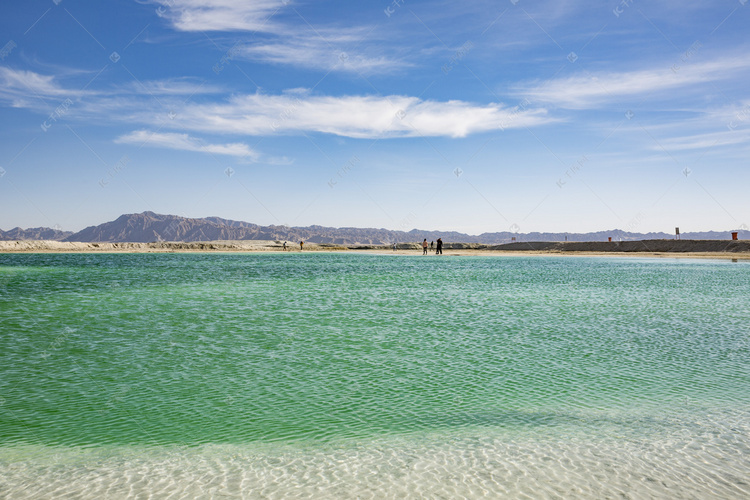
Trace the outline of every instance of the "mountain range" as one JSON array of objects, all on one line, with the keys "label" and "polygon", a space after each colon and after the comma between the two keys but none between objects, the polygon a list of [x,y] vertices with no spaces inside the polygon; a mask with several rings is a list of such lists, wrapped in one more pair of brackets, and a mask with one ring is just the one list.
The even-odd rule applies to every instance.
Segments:
[{"label": "mountain range", "polygon": [[[302,241],[348,245],[385,245],[421,241],[426,238],[430,241],[441,238],[446,242],[478,243],[492,245],[520,241],[606,241],[611,237],[613,241],[624,241],[674,239],[675,235],[666,233],[635,233],[617,229],[588,233],[517,233],[506,231],[471,235],[458,232],[420,230],[416,229],[407,232],[384,229],[343,227],[337,228],[313,225],[308,227],[262,226],[246,222],[223,219],[218,217],[188,218],[172,215],[163,215],[148,211],[138,214],[125,214],[113,221],[86,228],[76,233],[48,228],[12,229],[8,231],[0,231],[0,240],[49,240],[79,242],[118,242],[197,241],[236,240]],[[682,233],[681,238],[696,240],[731,240],[730,231],[711,231],[706,232]],[[750,239],[750,230],[739,230],[740,239]]]}]

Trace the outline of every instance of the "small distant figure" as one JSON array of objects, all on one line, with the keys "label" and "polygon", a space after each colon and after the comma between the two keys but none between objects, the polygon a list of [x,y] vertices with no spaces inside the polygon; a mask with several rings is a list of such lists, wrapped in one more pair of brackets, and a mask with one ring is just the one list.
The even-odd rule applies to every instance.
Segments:
[{"label": "small distant figure", "polygon": [[443,253],[442,249],[443,243],[441,238],[438,238],[437,241],[436,255],[442,255]]},{"label": "small distant figure", "polygon": [[302,251],[303,249],[304,241],[300,241],[300,250]]},{"label": "small distant figure", "polygon": [[393,251],[396,252],[397,248],[397,246],[395,242],[393,244]]},{"label": "small distant figure", "polygon": [[283,251],[287,251],[287,243],[288,242],[284,241],[283,246]]},{"label": "small distant figure", "polygon": [[430,251],[432,251],[433,250],[434,242],[435,241],[431,241],[430,244]]},{"label": "small distant figure", "polygon": [[428,249],[428,244],[426,238],[423,241],[422,245],[423,249],[423,255],[427,255]]}]

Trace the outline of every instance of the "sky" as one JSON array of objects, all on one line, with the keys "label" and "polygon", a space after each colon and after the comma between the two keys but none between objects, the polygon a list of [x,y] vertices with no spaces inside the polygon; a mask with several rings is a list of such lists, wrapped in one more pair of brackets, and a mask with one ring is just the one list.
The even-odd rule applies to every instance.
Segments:
[{"label": "sky", "polygon": [[616,229],[642,233],[744,229],[750,224],[750,29],[748,0],[716,0],[703,2],[618,0],[596,2],[572,0],[423,1],[187,0],[7,0],[0,3],[0,228],[52,227],[74,231],[142,211],[193,217],[216,216],[264,225],[362,227],[489,232],[585,232]]}]

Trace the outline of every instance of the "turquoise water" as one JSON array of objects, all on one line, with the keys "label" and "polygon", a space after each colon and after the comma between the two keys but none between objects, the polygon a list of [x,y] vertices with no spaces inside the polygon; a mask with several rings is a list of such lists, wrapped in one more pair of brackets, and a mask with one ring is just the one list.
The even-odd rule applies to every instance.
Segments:
[{"label": "turquoise water", "polygon": [[286,498],[311,496],[332,498],[469,497],[507,495],[515,497],[742,498],[750,495],[750,266],[744,262],[646,259],[543,257],[457,257],[282,253],[276,254],[0,254],[0,498],[49,498],[206,497]]}]

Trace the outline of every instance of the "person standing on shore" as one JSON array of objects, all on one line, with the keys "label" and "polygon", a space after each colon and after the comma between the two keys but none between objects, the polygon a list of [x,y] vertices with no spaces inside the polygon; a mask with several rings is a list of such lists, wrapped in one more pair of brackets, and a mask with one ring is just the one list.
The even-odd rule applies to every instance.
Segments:
[{"label": "person standing on shore", "polygon": [[433,250],[434,242],[435,241],[431,241],[430,244],[430,251],[432,251]]},{"label": "person standing on shore", "polygon": [[423,255],[427,255],[428,244],[426,238],[423,241],[422,245],[423,249]]},{"label": "person standing on shore", "polygon": [[300,249],[302,252],[303,248],[304,241],[300,241]]},{"label": "person standing on shore", "polygon": [[442,249],[443,243],[441,238],[438,238],[437,241],[436,255],[442,255]]}]

